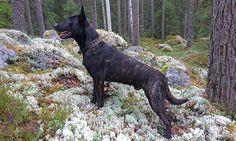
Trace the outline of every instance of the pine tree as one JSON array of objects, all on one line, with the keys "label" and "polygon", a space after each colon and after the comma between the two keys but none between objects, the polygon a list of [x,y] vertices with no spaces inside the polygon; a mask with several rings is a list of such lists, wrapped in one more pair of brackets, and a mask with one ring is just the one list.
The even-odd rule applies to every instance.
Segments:
[{"label": "pine tree", "polygon": [[42,9],[41,0],[35,0],[36,15],[38,20],[39,25],[40,37],[43,37],[44,31],[45,33],[45,28],[43,14]]},{"label": "pine tree", "polygon": [[[213,8],[212,12],[211,41],[209,53],[209,65],[208,69],[209,69],[207,86],[206,90],[206,94],[207,94],[210,100],[224,104],[228,109],[232,108],[236,112],[236,67],[236,44],[235,40],[236,34],[236,19],[235,21],[236,13],[236,9],[234,6],[236,5],[236,1],[232,0],[226,1],[216,0],[212,0],[212,8]],[[221,7],[224,6],[224,8]]]},{"label": "pine tree", "polygon": [[26,13],[28,21],[29,29],[29,31],[30,35],[34,35],[33,29],[32,18],[31,19],[30,5],[29,0],[25,0],[26,2]]},{"label": "pine tree", "polygon": [[12,1],[13,16],[14,25],[14,29],[17,30],[24,32],[24,9],[23,0],[12,0],[11,3]]}]

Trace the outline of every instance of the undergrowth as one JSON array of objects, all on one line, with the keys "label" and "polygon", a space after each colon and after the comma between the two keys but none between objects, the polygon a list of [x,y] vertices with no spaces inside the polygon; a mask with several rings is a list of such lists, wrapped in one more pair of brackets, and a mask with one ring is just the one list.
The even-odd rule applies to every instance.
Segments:
[{"label": "undergrowth", "polygon": [[[58,129],[63,127],[65,121],[70,113],[69,107],[65,106],[67,107],[62,108],[58,105],[54,106],[53,108],[49,108],[49,105],[44,104],[40,105],[42,107],[41,108],[38,115],[32,112],[30,112],[26,104],[23,99],[18,98],[14,97],[9,91],[9,88],[5,87],[3,83],[0,79],[0,136],[0,141],[5,141],[3,140],[12,141],[31,141],[38,140],[45,137],[47,135],[49,135],[54,136],[55,134]],[[39,124],[41,124],[43,128],[43,130],[40,129]]]},{"label": "undergrowth", "polygon": [[7,140],[11,141],[20,140],[37,140],[39,137],[38,133],[39,129],[36,121],[32,121],[32,114],[28,111],[26,103],[22,100],[14,97],[8,93],[9,89],[4,86],[2,82],[0,84],[0,98],[1,96],[0,103],[0,140]]}]

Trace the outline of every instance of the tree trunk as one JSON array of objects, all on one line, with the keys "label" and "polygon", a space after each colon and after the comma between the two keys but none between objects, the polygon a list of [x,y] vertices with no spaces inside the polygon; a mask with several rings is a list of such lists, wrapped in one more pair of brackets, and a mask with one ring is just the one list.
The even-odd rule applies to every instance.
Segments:
[{"label": "tree trunk", "polygon": [[127,24],[128,26],[127,18],[128,20],[127,15],[127,0],[125,0],[123,1],[124,7],[124,23],[123,27],[124,27],[123,31],[124,33],[128,33],[127,28],[128,30]]},{"label": "tree trunk", "polygon": [[62,21],[64,20],[64,5],[63,7],[64,0],[58,0],[55,2],[59,4],[57,4],[58,6],[58,12],[59,20]]},{"label": "tree trunk", "polygon": [[161,37],[163,41],[165,38],[165,0],[162,0],[162,36]]},{"label": "tree trunk", "polygon": [[177,2],[178,1],[174,0],[174,11],[176,15],[174,16],[177,16]]},{"label": "tree trunk", "polygon": [[14,29],[17,30],[24,32],[24,11],[23,0],[12,0],[13,17],[14,25]]},{"label": "tree trunk", "polygon": [[98,27],[97,22],[97,11],[96,0],[93,0],[92,3],[92,24],[95,29],[99,28]]},{"label": "tree trunk", "polygon": [[103,18],[104,30],[107,30],[107,25],[106,16],[105,7],[104,0],[101,0],[102,8]]},{"label": "tree trunk", "polygon": [[134,39],[134,31],[133,26],[134,28],[133,23],[133,12],[132,7],[133,9],[132,4],[132,0],[128,0],[128,7],[129,11],[128,9],[129,24],[129,39],[131,44],[133,45]]},{"label": "tree trunk", "polygon": [[140,0],[140,36],[143,37],[144,35],[144,0]]},{"label": "tree trunk", "polygon": [[187,28],[187,37],[186,35],[187,41],[187,46],[188,48],[192,47],[192,45],[194,34],[194,28],[193,30],[194,26],[193,27],[194,22],[195,8],[195,2],[197,1],[193,0],[189,0],[188,20],[187,25],[188,25]]},{"label": "tree trunk", "polygon": [[34,35],[33,31],[32,18],[31,19],[30,5],[29,0],[26,0],[26,13],[28,21],[29,27],[29,33],[30,35]]},{"label": "tree trunk", "polygon": [[112,30],[111,16],[110,9],[110,0],[106,0],[106,9],[107,21],[108,31],[111,32]]},{"label": "tree trunk", "polygon": [[151,36],[153,37],[155,33],[155,13],[154,0],[150,0],[151,14]]},{"label": "tree trunk", "polygon": [[132,4],[133,16],[133,26],[134,34],[133,41],[132,45],[135,46],[139,46],[139,40],[140,36],[139,29],[139,0],[132,0]]},{"label": "tree trunk", "polygon": [[44,31],[45,33],[45,28],[43,15],[41,3],[41,0],[35,0],[36,15],[38,20],[39,25],[40,37],[43,37]]},{"label": "tree trunk", "polygon": [[117,1],[117,6],[118,20],[118,32],[121,36],[121,31],[122,33],[121,28],[121,6],[120,8],[121,3],[120,2],[122,1],[118,0]]},{"label": "tree trunk", "polygon": [[188,20],[187,17],[188,19],[188,14],[186,12],[184,15],[184,39],[187,39],[187,28]]},{"label": "tree trunk", "polygon": [[233,109],[236,113],[236,39],[236,9],[236,0],[221,1],[223,0],[212,0],[212,19],[211,44],[209,52],[209,62],[208,66],[209,66],[208,80],[207,84],[206,93],[208,95],[209,99],[213,101],[222,103],[228,107],[228,109]]}]

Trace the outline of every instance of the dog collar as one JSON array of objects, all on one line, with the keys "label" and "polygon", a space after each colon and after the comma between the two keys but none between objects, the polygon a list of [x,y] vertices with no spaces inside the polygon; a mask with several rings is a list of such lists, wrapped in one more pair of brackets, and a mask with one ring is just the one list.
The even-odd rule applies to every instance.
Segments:
[{"label": "dog collar", "polygon": [[88,45],[86,45],[88,49],[90,49],[95,47],[103,40],[99,37],[98,37],[92,41],[88,43],[86,44]]}]

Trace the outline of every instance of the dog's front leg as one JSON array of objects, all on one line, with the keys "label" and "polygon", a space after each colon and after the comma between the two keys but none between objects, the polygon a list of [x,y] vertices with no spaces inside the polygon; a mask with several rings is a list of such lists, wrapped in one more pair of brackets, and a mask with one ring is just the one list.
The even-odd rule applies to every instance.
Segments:
[{"label": "dog's front leg", "polygon": [[104,93],[104,80],[102,79],[94,79],[94,86],[95,94],[96,96],[95,97],[98,105],[98,109],[99,108],[104,106],[104,101],[103,97]]},{"label": "dog's front leg", "polygon": [[97,100],[97,87],[94,79],[93,82],[93,96],[91,102],[91,103],[96,104]]}]

